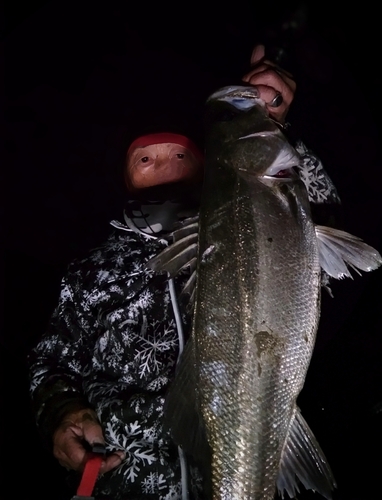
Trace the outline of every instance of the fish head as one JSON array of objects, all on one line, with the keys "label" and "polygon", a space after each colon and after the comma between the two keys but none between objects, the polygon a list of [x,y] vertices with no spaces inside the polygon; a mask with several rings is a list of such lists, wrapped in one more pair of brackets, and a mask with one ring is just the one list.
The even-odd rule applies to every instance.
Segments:
[{"label": "fish head", "polygon": [[206,164],[217,163],[228,168],[236,170],[236,175],[251,176],[268,183],[274,178],[296,179],[295,167],[301,162],[301,158],[282,132],[279,126],[269,115],[264,101],[260,98],[257,88],[253,86],[227,86],[219,89],[207,98],[205,119],[206,131]]}]

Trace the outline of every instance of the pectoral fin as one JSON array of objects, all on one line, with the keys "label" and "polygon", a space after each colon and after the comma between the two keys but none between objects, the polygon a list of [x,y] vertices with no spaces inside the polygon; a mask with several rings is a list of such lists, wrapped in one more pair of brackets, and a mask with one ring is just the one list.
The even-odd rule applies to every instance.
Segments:
[{"label": "pectoral fin", "polygon": [[198,218],[195,217],[184,220],[180,225],[173,233],[173,243],[155,257],[146,263],[146,267],[155,271],[160,272],[166,271],[172,278],[178,275],[184,269],[188,267],[190,270],[190,277],[183,287],[180,298],[188,297],[188,308],[191,312],[193,307],[196,281],[196,271],[198,240]]},{"label": "pectoral fin", "polygon": [[382,263],[382,258],[378,251],[365,243],[359,238],[344,231],[328,227],[318,225],[316,228],[316,234],[318,245],[319,258],[321,267],[325,273],[332,277],[339,279],[346,277],[352,278],[348,265],[359,273],[358,269],[367,272],[377,269]]},{"label": "pectoral fin", "polygon": [[197,234],[195,235],[189,235],[182,239],[170,245],[158,255],[146,263],[146,267],[159,272],[167,271],[173,279],[178,274],[182,268],[186,267],[195,255],[197,248]]},{"label": "pectoral fin", "polygon": [[306,489],[311,489],[318,492],[328,500],[332,500],[332,490],[337,486],[332,472],[328,464],[327,460],[311,430],[302,416],[298,408],[296,408],[295,414],[292,422],[288,438],[283,451],[277,483],[277,489],[283,499],[285,490],[291,499],[299,492],[298,481],[302,483]]}]

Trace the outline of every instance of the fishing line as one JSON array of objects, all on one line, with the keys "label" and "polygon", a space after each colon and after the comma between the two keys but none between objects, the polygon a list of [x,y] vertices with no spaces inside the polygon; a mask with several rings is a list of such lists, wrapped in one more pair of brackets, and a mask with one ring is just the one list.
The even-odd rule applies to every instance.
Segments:
[{"label": "fishing line", "polygon": [[[178,335],[179,345],[179,352],[177,360],[177,365],[179,362],[179,360],[184,347],[184,337],[182,321],[177,301],[175,288],[174,279],[169,276],[169,286],[170,296],[176,323]],[[188,489],[188,478],[187,463],[186,458],[182,449],[179,445],[178,448],[178,452],[180,461],[181,471],[182,499],[183,500],[189,500]]]}]

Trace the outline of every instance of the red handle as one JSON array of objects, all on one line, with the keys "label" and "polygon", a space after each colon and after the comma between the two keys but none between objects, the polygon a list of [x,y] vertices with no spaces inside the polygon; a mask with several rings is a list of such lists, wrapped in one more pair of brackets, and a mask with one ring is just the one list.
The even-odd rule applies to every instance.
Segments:
[{"label": "red handle", "polygon": [[91,497],[99,472],[103,459],[103,455],[99,454],[95,454],[91,453],[85,465],[81,480],[77,490],[77,496],[82,497]]}]

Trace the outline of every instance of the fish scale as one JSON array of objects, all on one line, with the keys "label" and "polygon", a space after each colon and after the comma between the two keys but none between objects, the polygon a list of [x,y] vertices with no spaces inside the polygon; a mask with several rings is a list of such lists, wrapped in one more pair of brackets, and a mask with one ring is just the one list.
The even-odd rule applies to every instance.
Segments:
[{"label": "fish scale", "polygon": [[[200,347],[200,363],[203,368],[204,358],[222,361],[228,380],[224,385],[215,376],[214,370],[202,370],[203,397],[200,410],[208,422],[211,418],[210,401],[218,399],[223,410],[221,415],[215,415],[224,422],[211,428],[208,437],[214,451],[214,465],[212,471],[213,488],[220,491],[223,477],[228,492],[221,491],[221,498],[253,498],[256,491],[269,491],[269,498],[273,498],[281,451],[292,412],[290,401],[296,398],[301,388],[314,341],[296,343],[296,336],[304,337],[315,330],[318,319],[316,302],[319,291],[319,269],[317,253],[308,252],[310,234],[304,239],[300,237],[302,229],[283,200],[269,200],[268,189],[258,182],[238,181],[236,191],[249,190],[251,195],[235,197],[241,202],[235,207],[227,207],[227,217],[220,211],[222,221],[226,221],[230,213],[235,215],[231,224],[213,225],[210,231],[208,215],[201,222],[201,231],[207,234],[205,243],[201,237],[199,250],[202,254],[211,244],[217,249],[198,269],[200,286],[197,292],[194,329],[196,341]],[[305,260],[309,254],[309,264],[316,269],[315,278],[294,286],[297,266],[301,267],[301,260]],[[214,214],[226,196],[221,192],[206,202],[206,213]],[[206,342],[203,334],[199,335],[211,321],[212,317],[217,335]],[[292,227],[288,240],[279,222],[280,218]],[[271,269],[278,263],[280,270],[275,273],[263,274],[260,269]],[[215,304],[222,310],[231,312],[217,319]],[[287,245],[290,238],[291,252],[286,247],[280,256],[279,244]],[[291,306],[285,310],[282,305],[291,299]],[[292,377],[298,368],[297,361],[300,367],[300,376]],[[304,315],[310,319],[306,324],[300,321]],[[269,211],[263,217],[265,203]],[[234,401],[230,401],[232,393],[236,395]],[[217,169],[222,176],[222,168],[218,165]],[[232,259],[226,259],[224,255],[232,255]],[[230,464],[228,468],[221,467],[225,463]],[[215,200],[216,207],[209,207]],[[277,222],[272,228],[272,219]],[[267,243],[263,248],[263,237]],[[198,304],[204,304],[199,310]]]},{"label": "fish scale", "polygon": [[175,379],[166,397],[165,422],[177,444],[198,463],[205,480],[203,500],[273,500],[277,490],[283,495],[285,490],[292,499],[302,484],[330,500],[336,484],[326,458],[295,403],[303,386],[313,351],[320,313],[321,274],[338,279],[350,275],[347,265],[369,272],[382,264],[382,258],[376,250],[346,232],[314,225],[311,216],[307,189],[294,170],[301,159],[269,116],[254,87],[226,87],[213,94],[207,102],[205,175],[199,216],[197,243],[191,253],[189,249],[190,229],[195,226],[195,219],[184,223],[183,229],[174,232],[174,243],[147,264],[149,268],[174,276],[187,265],[197,262],[191,281],[196,287],[190,292],[193,315],[191,335],[179,361]]}]

